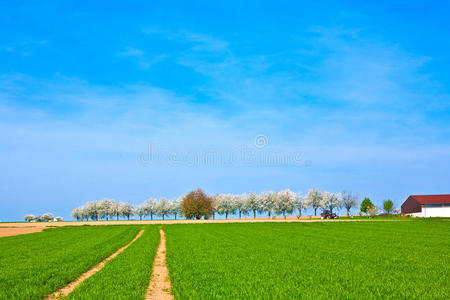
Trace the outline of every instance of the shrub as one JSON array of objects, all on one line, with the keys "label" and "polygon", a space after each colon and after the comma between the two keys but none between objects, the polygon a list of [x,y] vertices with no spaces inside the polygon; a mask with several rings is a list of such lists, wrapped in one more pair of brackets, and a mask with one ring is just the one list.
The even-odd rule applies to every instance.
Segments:
[{"label": "shrub", "polygon": [[200,188],[196,190],[191,192],[184,197],[182,201],[181,206],[183,213],[187,219],[200,219],[203,215],[207,219],[211,214],[213,210],[213,199],[204,193]]},{"label": "shrub", "polygon": [[392,201],[393,200],[388,199],[383,202],[383,208],[385,212],[389,214],[390,213],[393,211],[393,207],[394,205]]},{"label": "shrub", "polygon": [[361,203],[360,207],[360,211],[364,213],[368,213],[368,211],[371,207],[375,206],[374,205],[369,198],[366,197]]}]

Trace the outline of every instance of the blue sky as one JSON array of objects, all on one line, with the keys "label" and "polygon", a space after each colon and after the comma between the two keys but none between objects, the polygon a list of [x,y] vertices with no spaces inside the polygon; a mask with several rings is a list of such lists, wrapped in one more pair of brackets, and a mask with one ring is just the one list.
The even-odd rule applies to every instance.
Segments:
[{"label": "blue sky", "polygon": [[[305,193],[313,187],[329,191],[352,190],[362,198],[368,196],[377,204],[390,197],[398,207],[409,194],[449,193],[450,147],[450,37],[449,5],[447,1],[364,1],[273,1],[130,1],[113,3],[104,1],[1,1],[0,9],[0,221],[19,220],[27,213],[41,214],[48,211],[69,219],[71,209],[88,201],[106,197],[139,203],[149,197],[176,197],[199,186],[210,193],[228,192],[237,193],[287,188]],[[284,158],[296,155],[295,163],[269,163],[238,158],[235,163],[195,163],[191,159],[213,153],[223,159],[243,150],[258,155],[274,154]],[[255,147],[256,136],[264,136],[264,147]],[[149,151],[159,154],[158,159],[144,159]]]}]

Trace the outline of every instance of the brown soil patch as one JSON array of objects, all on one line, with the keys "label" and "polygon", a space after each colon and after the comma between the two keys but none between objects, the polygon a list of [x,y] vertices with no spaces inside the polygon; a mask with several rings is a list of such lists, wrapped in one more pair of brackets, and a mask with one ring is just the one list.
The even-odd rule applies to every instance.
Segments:
[{"label": "brown soil patch", "polygon": [[157,252],[153,266],[153,270],[149,286],[144,299],[159,300],[173,299],[173,295],[170,294],[170,281],[166,264],[166,244],[164,231],[160,229],[160,244],[158,248]]},{"label": "brown soil patch", "polygon": [[[278,222],[363,222],[367,221],[371,222],[382,221],[403,221],[400,219],[346,219],[326,220],[322,220],[318,217],[303,217],[299,219],[295,217],[288,217],[285,219],[282,217],[277,217],[276,219],[268,218],[244,219],[235,219],[197,220],[152,220],[154,221],[146,220],[134,220],[126,221],[128,220],[110,221],[75,221],[53,222],[19,223],[2,223],[1,226],[8,227],[18,227],[22,228],[26,227],[41,228],[65,226],[102,225],[140,225],[163,224],[189,224],[212,223],[248,223],[271,222],[277,223]],[[408,221],[408,218],[403,219]]]},{"label": "brown soil patch", "polygon": [[144,230],[141,230],[132,241],[131,241],[126,245],[122,247],[101,262],[100,263],[83,274],[76,280],[70,283],[66,286],[57,291],[50,295],[44,299],[49,300],[60,299],[68,295],[79,285],[85,280],[87,279],[103,268],[107,262],[114,258],[122,252],[141,236]]},{"label": "brown soil patch", "polygon": [[0,237],[12,236],[26,234],[43,231],[44,227],[0,227]]}]

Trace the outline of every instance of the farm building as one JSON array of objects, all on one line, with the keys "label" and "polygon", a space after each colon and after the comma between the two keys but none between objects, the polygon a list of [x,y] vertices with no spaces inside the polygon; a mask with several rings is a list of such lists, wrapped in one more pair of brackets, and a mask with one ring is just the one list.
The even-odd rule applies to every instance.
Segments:
[{"label": "farm building", "polygon": [[413,195],[409,196],[405,202],[401,206],[401,213],[408,214],[417,217],[450,217],[450,193],[445,195]]}]

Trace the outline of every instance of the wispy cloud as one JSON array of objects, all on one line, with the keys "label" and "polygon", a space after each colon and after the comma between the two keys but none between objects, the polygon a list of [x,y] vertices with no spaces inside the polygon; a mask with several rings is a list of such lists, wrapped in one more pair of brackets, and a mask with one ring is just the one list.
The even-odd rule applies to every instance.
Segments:
[{"label": "wispy cloud", "polygon": [[47,44],[47,41],[43,40],[25,39],[21,41],[13,44],[7,45],[3,47],[4,51],[11,53],[17,53],[23,56],[28,56],[32,54],[33,50],[37,47],[39,47]]},{"label": "wispy cloud", "polygon": [[225,40],[218,39],[208,35],[192,32],[185,32],[183,35],[186,40],[196,45],[191,48],[197,51],[210,51],[219,52],[228,50],[228,44]]},{"label": "wispy cloud", "polygon": [[118,53],[118,56],[122,56],[127,57],[132,56],[137,57],[141,57],[145,54],[144,53],[142,50],[131,47],[126,47],[125,51],[121,52]]},{"label": "wispy cloud", "polygon": [[[251,129],[251,124],[288,138],[297,138],[300,134],[304,142],[318,148],[331,144],[343,149],[350,145],[356,149],[363,140],[366,145],[389,145],[396,148],[400,141],[403,145],[413,145],[419,142],[431,144],[450,137],[450,130],[445,129],[445,111],[450,115],[450,96],[441,90],[431,75],[423,71],[431,58],[411,53],[397,44],[379,40],[366,32],[364,28],[326,27],[313,26],[307,29],[298,41],[297,46],[285,50],[281,53],[271,53],[255,55],[244,55],[231,51],[226,40],[220,45],[227,45],[226,50],[218,53],[212,58],[188,47],[177,56],[176,62],[204,76],[205,82],[196,89],[214,103],[220,102],[222,108],[241,112],[228,117]],[[159,30],[151,30],[147,34],[159,34],[162,38],[187,40],[187,35]],[[203,42],[205,35],[190,35],[192,42]],[[441,118],[430,117],[430,113],[435,116],[438,111]],[[262,123],[264,119],[268,121],[269,126]],[[287,126],[295,130],[282,130]],[[209,36],[207,40],[217,40]],[[411,132],[411,126],[417,129]]]},{"label": "wispy cloud", "polygon": [[160,62],[164,60],[164,59],[168,56],[164,54],[156,55],[146,55],[143,50],[127,46],[124,51],[118,53],[117,56],[122,57],[126,57],[134,59],[141,68],[146,69],[150,68],[151,66]]},{"label": "wispy cloud", "polygon": [[[100,195],[125,183],[128,191],[138,186],[159,191],[168,190],[174,195],[199,185],[227,189],[247,189],[250,181],[255,188],[276,188],[290,186],[325,186],[330,189],[360,184],[361,190],[371,188],[371,182],[385,178],[391,182],[400,179],[416,185],[421,179],[410,174],[428,172],[430,182],[444,176],[442,165],[450,164],[450,130],[444,113],[449,111],[449,97],[425,68],[432,58],[417,54],[395,43],[379,40],[359,28],[325,27],[312,27],[296,35],[283,50],[271,50],[263,47],[254,52],[238,49],[239,37],[228,41],[225,37],[198,31],[149,29],[144,31],[144,39],[159,42],[160,49],[140,40],[119,46],[114,54],[118,60],[129,61],[155,76],[165,62],[171,75],[180,70],[189,77],[187,89],[178,89],[178,82],[171,79],[164,82],[165,89],[150,82],[122,85],[120,80],[99,84],[80,78],[58,74],[44,78],[22,74],[7,74],[0,76],[0,136],[3,141],[1,165],[12,172],[1,174],[3,181],[13,184],[25,176],[39,179],[39,186],[48,186],[51,191],[57,179],[62,186],[75,182],[91,188],[87,199]],[[151,144],[164,149],[180,151],[200,150],[205,151],[218,149],[224,151],[251,143],[254,136],[261,133],[270,137],[271,145],[283,150],[302,149],[314,167],[308,170],[277,168],[264,172],[257,168],[217,168],[206,171],[194,169],[174,169],[158,166],[142,169],[136,160],[139,153]],[[173,181],[184,183],[173,187]],[[15,44],[8,51],[16,51]],[[158,53],[162,47],[168,52]],[[433,176],[432,169],[439,169]]]},{"label": "wispy cloud", "polygon": [[308,84],[309,91],[315,95],[324,98],[338,100],[358,104],[371,104],[410,105],[422,100],[424,90],[435,93],[433,80],[421,71],[430,58],[409,53],[398,45],[362,37],[361,30],[356,29],[352,30],[339,28],[330,28],[316,27],[311,30],[313,37],[309,42],[315,51],[312,56],[319,59],[317,64],[311,66],[310,70],[316,74],[317,81]]},{"label": "wispy cloud", "polygon": [[223,52],[228,51],[229,44],[227,41],[202,33],[183,30],[177,31],[166,30],[157,28],[147,28],[143,30],[143,33],[150,35],[158,35],[170,40],[171,40],[189,44],[189,49],[193,51],[216,52]]},{"label": "wispy cloud", "polygon": [[[371,116],[366,112],[361,113],[338,109],[334,111],[311,107],[294,107],[290,109],[259,109],[249,108],[228,114],[226,118],[213,108],[199,107],[191,103],[191,96],[179,95],[167,90],[149,86],[126,86],[118,87],[94,85],[86,81],[60,76],[50,81],[43,81],[24,76],[15,75],[9,78],[3,75],[4,82],[8,82],[6,89],[1,89],[0,100],[0,135],[4,143],[0,150],[3,167],[15,171],[8,176],[22,176],[23,172],[41,174],[39,184],[48,186],[40,172],[51,173],[65,172],[81,175],[84,169],[89,170],[91,180],[105,180],[103,172],[114,174],[114,181],[132,184],[142,184],[145,178],[157,176],[166,180],[185,180],[195,175],[196,185],[200,181],[223,176],[229,176],[243,180],[256,179],[264,175],[261,169],[249,167],[233,173],[233,168],[220,167],[201,174],[189,168],[177,168],[175,175],[173,167],[154,165],[144,168],[137,160],[140,153],[152,145],[156,151],[176,151],[180,153],[192,151],[220,151],[224,153],[252,143],[254,135],[261,132],[270,137],[269,151],[276,149],[287,152],[299,149],[314,166],[313,170],[272,168],[270,174],[280,174],[280,178],[270,184],[284,186],[289,183],[283,178],[290,173],[295,178],[308,171],[310,178],[303,178],[305,185],[314,184],[314,180],[325,186],[328,179],[338,186],[343,185],[342,180],[360,180],[360,169],[369,170],[366,178],[372,178],[376,174],[389,170],[392,176],[429,168],[450,161],[450,144],[434,143],[428,137],[426,143],[417,144],[418,138],[408,132],[408,128],[402,128],[394,119],[373,112]],[[384,132],[384,136],[378,137],[371,132],[372,122],[383,122],[377,126],[399,132]],[[333,176],[342,168],[347,169],[347,176],[340,181]],[[134,183],[129,177],[131,173],[139,181]],[[395,141],[388,137],[404,135]],[[18,98],[28,99],[20,104]],[[370,124],[362,129],[361,124]]]}]

